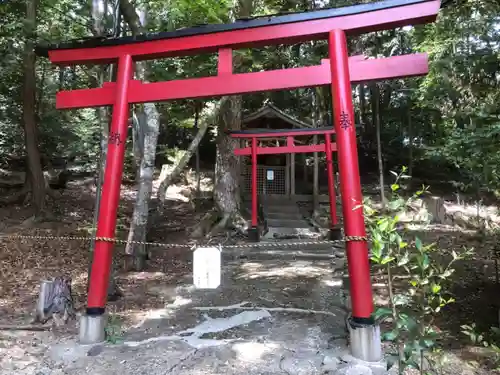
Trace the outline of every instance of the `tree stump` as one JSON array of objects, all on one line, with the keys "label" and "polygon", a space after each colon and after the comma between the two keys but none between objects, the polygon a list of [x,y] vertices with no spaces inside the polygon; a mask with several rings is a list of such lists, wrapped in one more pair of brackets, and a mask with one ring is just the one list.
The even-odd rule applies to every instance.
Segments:
[{"label": "tree stump", "polygon": [[67,323],[68,319],[75,317],[75,313],[74,304],[71,291],[71,284],[72,280],[68,277],[59,276],[51,280],[43,280],[40,285],[40,291],[38,301],[35,312],[35,322],[40,322],[44,324],[50,319],[52,318],[57,326],[61,326]]},{"label": "tree stump", "polygon": [[67,183],[70,175],[68,171],[66,170],[49,170],[48,172],[44,172],[44,175],[47,180],[47,183],[51,189],[64,189],[67,187]]},{"label": "tree stump", "polygon": [[428,213],[430,216],[430,222],[437,224],[447,224],[447,220],[446,209],[444,205],[444,198],[436,197],[432,196],[434,197],[429,197],[425,199],[425,203]]}]

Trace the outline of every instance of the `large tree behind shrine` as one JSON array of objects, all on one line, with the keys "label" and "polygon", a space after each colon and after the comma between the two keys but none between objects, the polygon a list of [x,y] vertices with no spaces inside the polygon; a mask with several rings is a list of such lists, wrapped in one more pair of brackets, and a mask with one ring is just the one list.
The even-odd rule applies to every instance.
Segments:
[{"label": "large tree behind shrine", "polygon": [[25,137],[25,143],[27,159],[27,168],[26,189],[23,189],[22,194],[29,189],[31,190],[31,202],[35,210],[35,215],[39,214],[43,211],[45,204],[45,182],[42,170],[41,159],[38,144],[38,129],[36,107],[36,57],[34,51],[34,43],[36,39],[36,17],[38,0],[26,0],[25,38],[24,45],[24,76],[22,96],[23,100],[23,121]]},{"label": "large tree behind shrine", "polygon": [[[242,101],[241,95],[223,97],[220,102],[217,118],[217,150],[215,171],[214,192],[214,198],[216,206],[222,218],[219,226],[222,227],[231,224],[236,224],[241,215],[240,211],[241,199],[239,186],[240,178],[240,158],[234,155],[234,149],[238,147],[238,140],[232,138],[228,136],[227,131],[241,129]],[[242,18],[251,16],[253,12],[254,0],[239,0],[234,3],[233,18]],[[233,53],[233,69],[237,68],[241,63],[241,54]]]}]

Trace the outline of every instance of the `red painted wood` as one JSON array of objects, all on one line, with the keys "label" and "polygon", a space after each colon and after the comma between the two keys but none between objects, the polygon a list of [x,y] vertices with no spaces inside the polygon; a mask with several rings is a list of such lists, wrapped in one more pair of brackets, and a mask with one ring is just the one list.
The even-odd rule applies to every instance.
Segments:
[{"label": "red painted wood", "polygon": [[[289,146],[267,147],[257,147],[257,155],[283,154],[302,153],[325,152],[325,144],[318,144],[316,145],[296,145],[291,147]],[[251,147],[241,148],[235,149],[234,154],[238,156],[246,156],[251,155]],[[338,150],[335,143],[331,144],[333,153]]]},{"label": "red painted wood", "polygon": [[258,204],[257,185],[258,181],[257,177],[257,166],[258,162],[257,158],[258,152],[257,138],[253,136],[251,143],[251,168],[252,172],[251,177],[251,193],[252,205],[251,222],[252,228],[258,228]]},{"label": "red painted wood", "polygon": [[[128,99],[130,103],[138,103],[162,101],[191,98],[199,98],[277,90],[293,89],[306,87],[326,85],[331,83],[330,65],[329,60],[323,60],[323,64],[317,66],[238,74],[224,74],[220,76],[143,84],[136,80],[131,81]],[[427,54],[415,54],[378,59],[361,60],[358,55],[348,60],[352,83],[422,75],[428,72]],[[57,92],[56,105],[58,109],[80,108],[113,105],[115,96],[114,89],[116,83],[107,83],[101,88]]]},{"label": "red painted wood", "polygon": [[323,129],[313,130],[315,129],[310,129],[302,131],[298,131],[296,130],[288,132],[285,131],[281,132],[248,133],[230,133],[231,137],[236,138],[251,138],[255,137],[260,138],[281,138],[291,136],[291,137],[300,136],[304,136],[324,134],[334,134],[335,130],[332,128],[327,130]]},{"label": "red painted wood", "polygon": [[[112,118],[109,137],[103,188],[96,233],[96,237],[114,238],[117,219],[117,213],[120,196],[120,192],[123,169],[128,125],[129,105],[127,98],[131,76],[133,72],[133,64],[131,56],[123,56],[118,63],[116,98]],[[96,240],[95,249],[93,253],[93,258],[88,292],[87,309],[93,310],[98,309],[104,309],[106,303],[108,286],[111,267],[114,243]]]},{"label": "red painted wood", "polygon": [[77,49],[57,50],[49,51],[49,57],[52,62],[63,65],[98,63],[102,64],[111,62],[126,54],[132,55],[134,60],[160,58],[185,55],[215,52],[222,47],[237,49],[275,44],[292,44],[312,40],[327,39],[329,31],[333,29],[342,29],[350,35],[382,30],[434,21],[440,8],[440,0],[435,0],[426,2],[357,14],[326,19],[255,28],[152,41],[133,43],[124,45]]},{"label": "red painted wood", "polygon": [[[345,236],[366,236],[363,212],[359,207],[362,203],[362,196],[358,162],[353,103],[352,103],[351,80],[349,76],[348,52],[345,34],[342,30],[333,30],[329,37],[329,51],[331,62],[333,112],[334,124],[336,131],[337,152],[341,185],[341,195]],[[371,285],[369,259],[367,241],[346,241],[346,249],[351,287],[352,318],[370,319],[373,311],[373,299]]]}]

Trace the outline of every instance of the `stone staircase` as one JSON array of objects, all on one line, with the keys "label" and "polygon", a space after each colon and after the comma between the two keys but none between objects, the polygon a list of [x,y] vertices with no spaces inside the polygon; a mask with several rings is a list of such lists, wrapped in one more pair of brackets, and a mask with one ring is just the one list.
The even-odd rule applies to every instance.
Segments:
[{"label": "stone staircase", "polygon": [[284,239],[317,239],[322,235],[308,221],[299,207],[296,202],[286,198],[280,199],[274,198],[272,199],[265,199],[261,200],[261,204],[264,218],[267,223],[267,231],[262,237],[263,240]]}]

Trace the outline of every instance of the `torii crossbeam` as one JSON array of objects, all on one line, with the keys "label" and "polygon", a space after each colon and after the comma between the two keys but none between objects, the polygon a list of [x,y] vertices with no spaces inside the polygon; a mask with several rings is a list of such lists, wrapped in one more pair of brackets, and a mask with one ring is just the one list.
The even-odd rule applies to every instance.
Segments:
[{"label": "torii crossbeam", "polygon": [[[103,189],[96,236],[96,242],[89,286],[86,315],[81,326],[81,340],[92,343],[102,339],[106,298],[112,260],[113,242],[104,239],[115,237],[116,215],[119,199],[130,104],[188,98],[201,98],[332,84],[333,115],[339,166],[346,249],[351,287],[352,317],[350,321],[352,355],[365,360],[380,360],[380,338],[372,317],[373,307],[367,244],[363,213],[358,206],[362,201],[351,90],[351,83],[427,74],[427,57],[422,54],[367,60],[357,57],[349,58],[345,36],[435,21],[440,5],[440,0],[388,0],[381,2],[294,14],[260,17],[223,25],[207,25],[170,32],[119,38],[97,38],[63,43],[37,48],[38,54],[47,56],[55,64],[61,65],[118,63],[116,82],[104,84],[101,88],[58,92],[56,103],[58,108],[78,108],[111,105],[113,109]],[[329,59],[316,66],[253,73],[233,74],[232,50],[278,44],[292,44],[312,40],[329,40]],[[164,82],[144,83],[133,79],[134,61],[197,54],[218,51],[219,59],[217,76]]]}]

